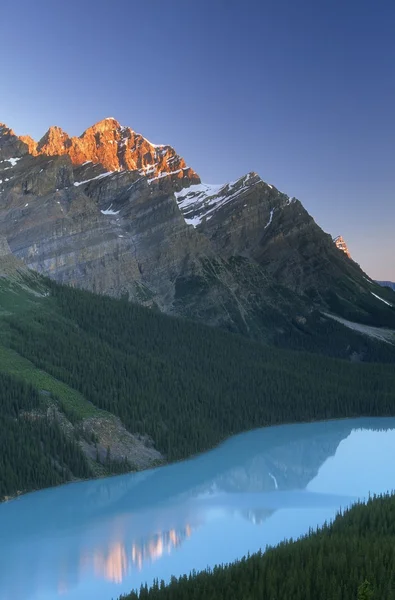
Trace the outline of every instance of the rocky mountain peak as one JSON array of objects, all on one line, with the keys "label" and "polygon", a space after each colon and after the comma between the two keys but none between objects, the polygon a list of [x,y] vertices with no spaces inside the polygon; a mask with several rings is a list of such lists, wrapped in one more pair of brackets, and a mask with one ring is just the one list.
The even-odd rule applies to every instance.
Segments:
[{"label": "rocky mountain peak", "polygon": [[8,160],[10,158],[20,158],[28,153],[28,146],[19,138],[15,134],[8,126],[0,122],[0,161]]},{"label": "rocky mountain peak", "polygon": [[33,138],[31,136],[27,135],[22,135],[24,136],[19,136],[18,139],[27,146],[27,153],[32,155],[35,156],[36,154],[36,150],[37,144]]},{"label": "rocky mountain peak", "polygon": [[122,128],[121,124],[113,117],[108,117],[103,119],[87,129],[85,133],[90,131],[97,132],[102,132],[109,131],[118,130]]},{"label": "rocky mountain peak", "polygon": [[56,155],[65,153],[59,151],[64,149],[64,147],[70,140],[69,136],[58,126],[51,126],[46,133],[40,140],[36,146],[35,154]]},{"label": "rocky mountain peak", "polygon": [[342,251],[350,258],[351,258],[351,254],[350,253],[347,245],[343,237],[343,236],[340,235],[336,237],[333,240],[337,248]]},{"label": "rocky mountain peak", "polygon": [[88,162],[99,163],[109,172],[122,171],[138,171],[152,182],[167,176],[179,189],[188,185],[200,183],[199,177],[169,145],[157,145],[153,144],[140,134],[127,127],[122,126],[115,118],[111,117],[98,122],[86,130],[78,137],[71,137],[58,126],[52,126],[37,144],[30,136],[13,137],[24,145],[25,151],[34,156],[44,155],[49,156],[69,155],[74,165],[81,165]]}]

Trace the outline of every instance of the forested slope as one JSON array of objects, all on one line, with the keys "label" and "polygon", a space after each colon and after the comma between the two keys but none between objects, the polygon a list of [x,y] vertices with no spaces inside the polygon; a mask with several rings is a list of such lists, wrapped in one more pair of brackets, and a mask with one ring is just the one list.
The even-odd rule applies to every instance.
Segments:
[{"label": "forested slope", "polygon": [[[112,418],[118,418],[129,434],[144,436],[144,445],[153,446],[166,461],[180,459],[213,446],[229,435],[251,428],[281,423],[369,415],[395,415],[395,372],[392,364],[366,363],[356,364],[323,356],[268,347],[219,330],[180,319],[172,318],[137,305],[58,285],[47,281],[44,293],[20,304],[18,310],[14,310],[8,294],[8,309],[1,316],[0,371],[30,384],[35,403],[40,398],[42,414],[36,423],[49,423],[42,417],[50,411],[55,414],[65,441],[58,442],[62,446],[70,442],[76,449],[76,461],[84,465],[79,452],[88,448],[88,476],[139,468],[120,454],[114,463],[109,451],[104,459],[99,450],[111,443],[111,439],[98,445],[95,427],[98,422],[106,429]],[[58,469],[58,457],[50,449],[52,471],[51,477],[43,476],[44,466],[33,480],[25,475],[26,462],[17,454],[13,467],[18,479],[3,476],[3,495],[9,495],[87,474],[86,466],[75,469]],[[21,414],[25,409],[23,402],[15,408],[18,427],[26,426]],[[26,447],[33,444],[30,431],[26,435]],[[56,420],[51,420],[51,427],[56,427]]]},{"label": "forested slope", "polygon": [[86,460],[78,445],[64,434],[54,413],[50,411],[42,411],[43,406],[38,391],[31,386],[19,380],[0,373],[1,404],[0,417],[0,499],[10,493],[55,485],[68,480],[73,476],[82,478],[92,475]]},{"label": "forested slope", "polygon": [[384,495],[369,500],[367,504],[357,504],[335,519],[333,523],[325,526],[297,541],[289,541],[235,563],[172,580],[168,585],[157,582],[149,589],[145,586],[140,591],[123,596],[123,600],[254,600],[364,600],[395,600],[395,496]]}]

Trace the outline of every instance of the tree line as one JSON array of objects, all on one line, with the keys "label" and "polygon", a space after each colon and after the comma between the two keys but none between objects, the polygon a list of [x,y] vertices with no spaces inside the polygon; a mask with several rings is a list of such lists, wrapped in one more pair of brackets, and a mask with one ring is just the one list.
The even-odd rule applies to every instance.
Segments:
[{"label": "tree line", "polygon": [[327,524],[296,541],[287,541],[231,564],[219,566],[197,573],[193,572],[178,578],[173,577],[168,584],[156,580],[151,587],[145,585],[139,590],[123,596],[120,600],[254,600],[376,600],[395,600],[395,496],[387,494],[371,498],[367,504],[359,503],[337,516],[332,524]]}]

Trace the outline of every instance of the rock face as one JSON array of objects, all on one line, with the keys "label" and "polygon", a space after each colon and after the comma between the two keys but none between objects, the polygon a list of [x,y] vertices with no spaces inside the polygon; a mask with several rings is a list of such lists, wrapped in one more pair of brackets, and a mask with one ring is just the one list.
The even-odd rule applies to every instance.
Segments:
[{"label": "rock face", "polygon": [[298,200],[285,195],[252,172],[229,184],[212,186],[201,183],[198,176],[170,146],[156,146],[113,119],[105,119],[77,138],[71,138],[55,126],[37,143],[27,137],[19,138],[3,125],[0,130],[0,234],[10,247],[12,253],[30,268],[62,282],[117,297],[122,296],[170,314],[181,315],[261,339],[303,327],[314,308],[334,309],[347,302],[347,308],[358,305],[368,315],[364,298],[372,298],[363,273],[356,263],[338,251],[330,236],[322,231]]},{"label": "rock face", "polygon": [[5,124],[0,123],[0,164],[9,159],[16,157],[20,157],[27,154],[29,150],[28,145],[24,143],[21,139],[16,136],[15,135],[11,128],[10,130]]},{"label": "rock face", "polygon": [[341,235],[339,236],[338,236],[333,240],[337,248],[342,251],[350,258],[351,258],[351,255],[348,248],[346,243],[343,237]]},{"label": "rock face", "polygon": [[154,145],[141,135],[135,132],[128,127],[122,127],[114,118],[106,118],[88,129],[79,137],[71,137],[59,127],[51,127],[39,142],[35,143],[30,137],[23,137],[19,138],[29,147],[29,153],[35,156],[45,155],[50,156],[68,155],[74,165],[79,165],[88,161],[101,164],[107,171],[136,170],[151,179],[159,178],[165,174],[175,182],[200,182],[199,177],[169,145]]}]

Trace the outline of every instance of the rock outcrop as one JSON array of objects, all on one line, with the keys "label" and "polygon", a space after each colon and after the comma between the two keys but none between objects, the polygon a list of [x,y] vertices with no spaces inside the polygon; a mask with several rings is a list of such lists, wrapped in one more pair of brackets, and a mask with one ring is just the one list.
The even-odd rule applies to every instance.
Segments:
[{"label": "rock outcrop", "polygon": [[23,140],[15,135],[12,129],[8,128],[4,123],[0,123],[0,166],[5,161],[28,154],[29,148],[27,144],[23,142]]},{"label": "rock outcrop", "polygon": [[350,253],[347,245],[344,239],[341,235],[338,236],[333,239],[335,240],[333,240],[337,248],[342,251],[350,258],[351,258],[351,254]]},{"label": "rock outcrop", "polygon": [[156,145],[151,143],[145,138],[128,127],[122,127],[114,118],[107,118],[87,129],[80,137],[71,137],[59,127],[51,127],[37,144],[29,136],[23,136],[19,139],[24,142],[33,156],[45,155],[50,156],[68,155],[74,165],[79,165],[89,161],[93,163],[100,163],[108,171],[136,170],[151,179],[155,179],[165,175],[170,176],[172,181],[179,182],[199,183],[200,179],[194,171],[186,165],[185,161],[169,145]]}]

